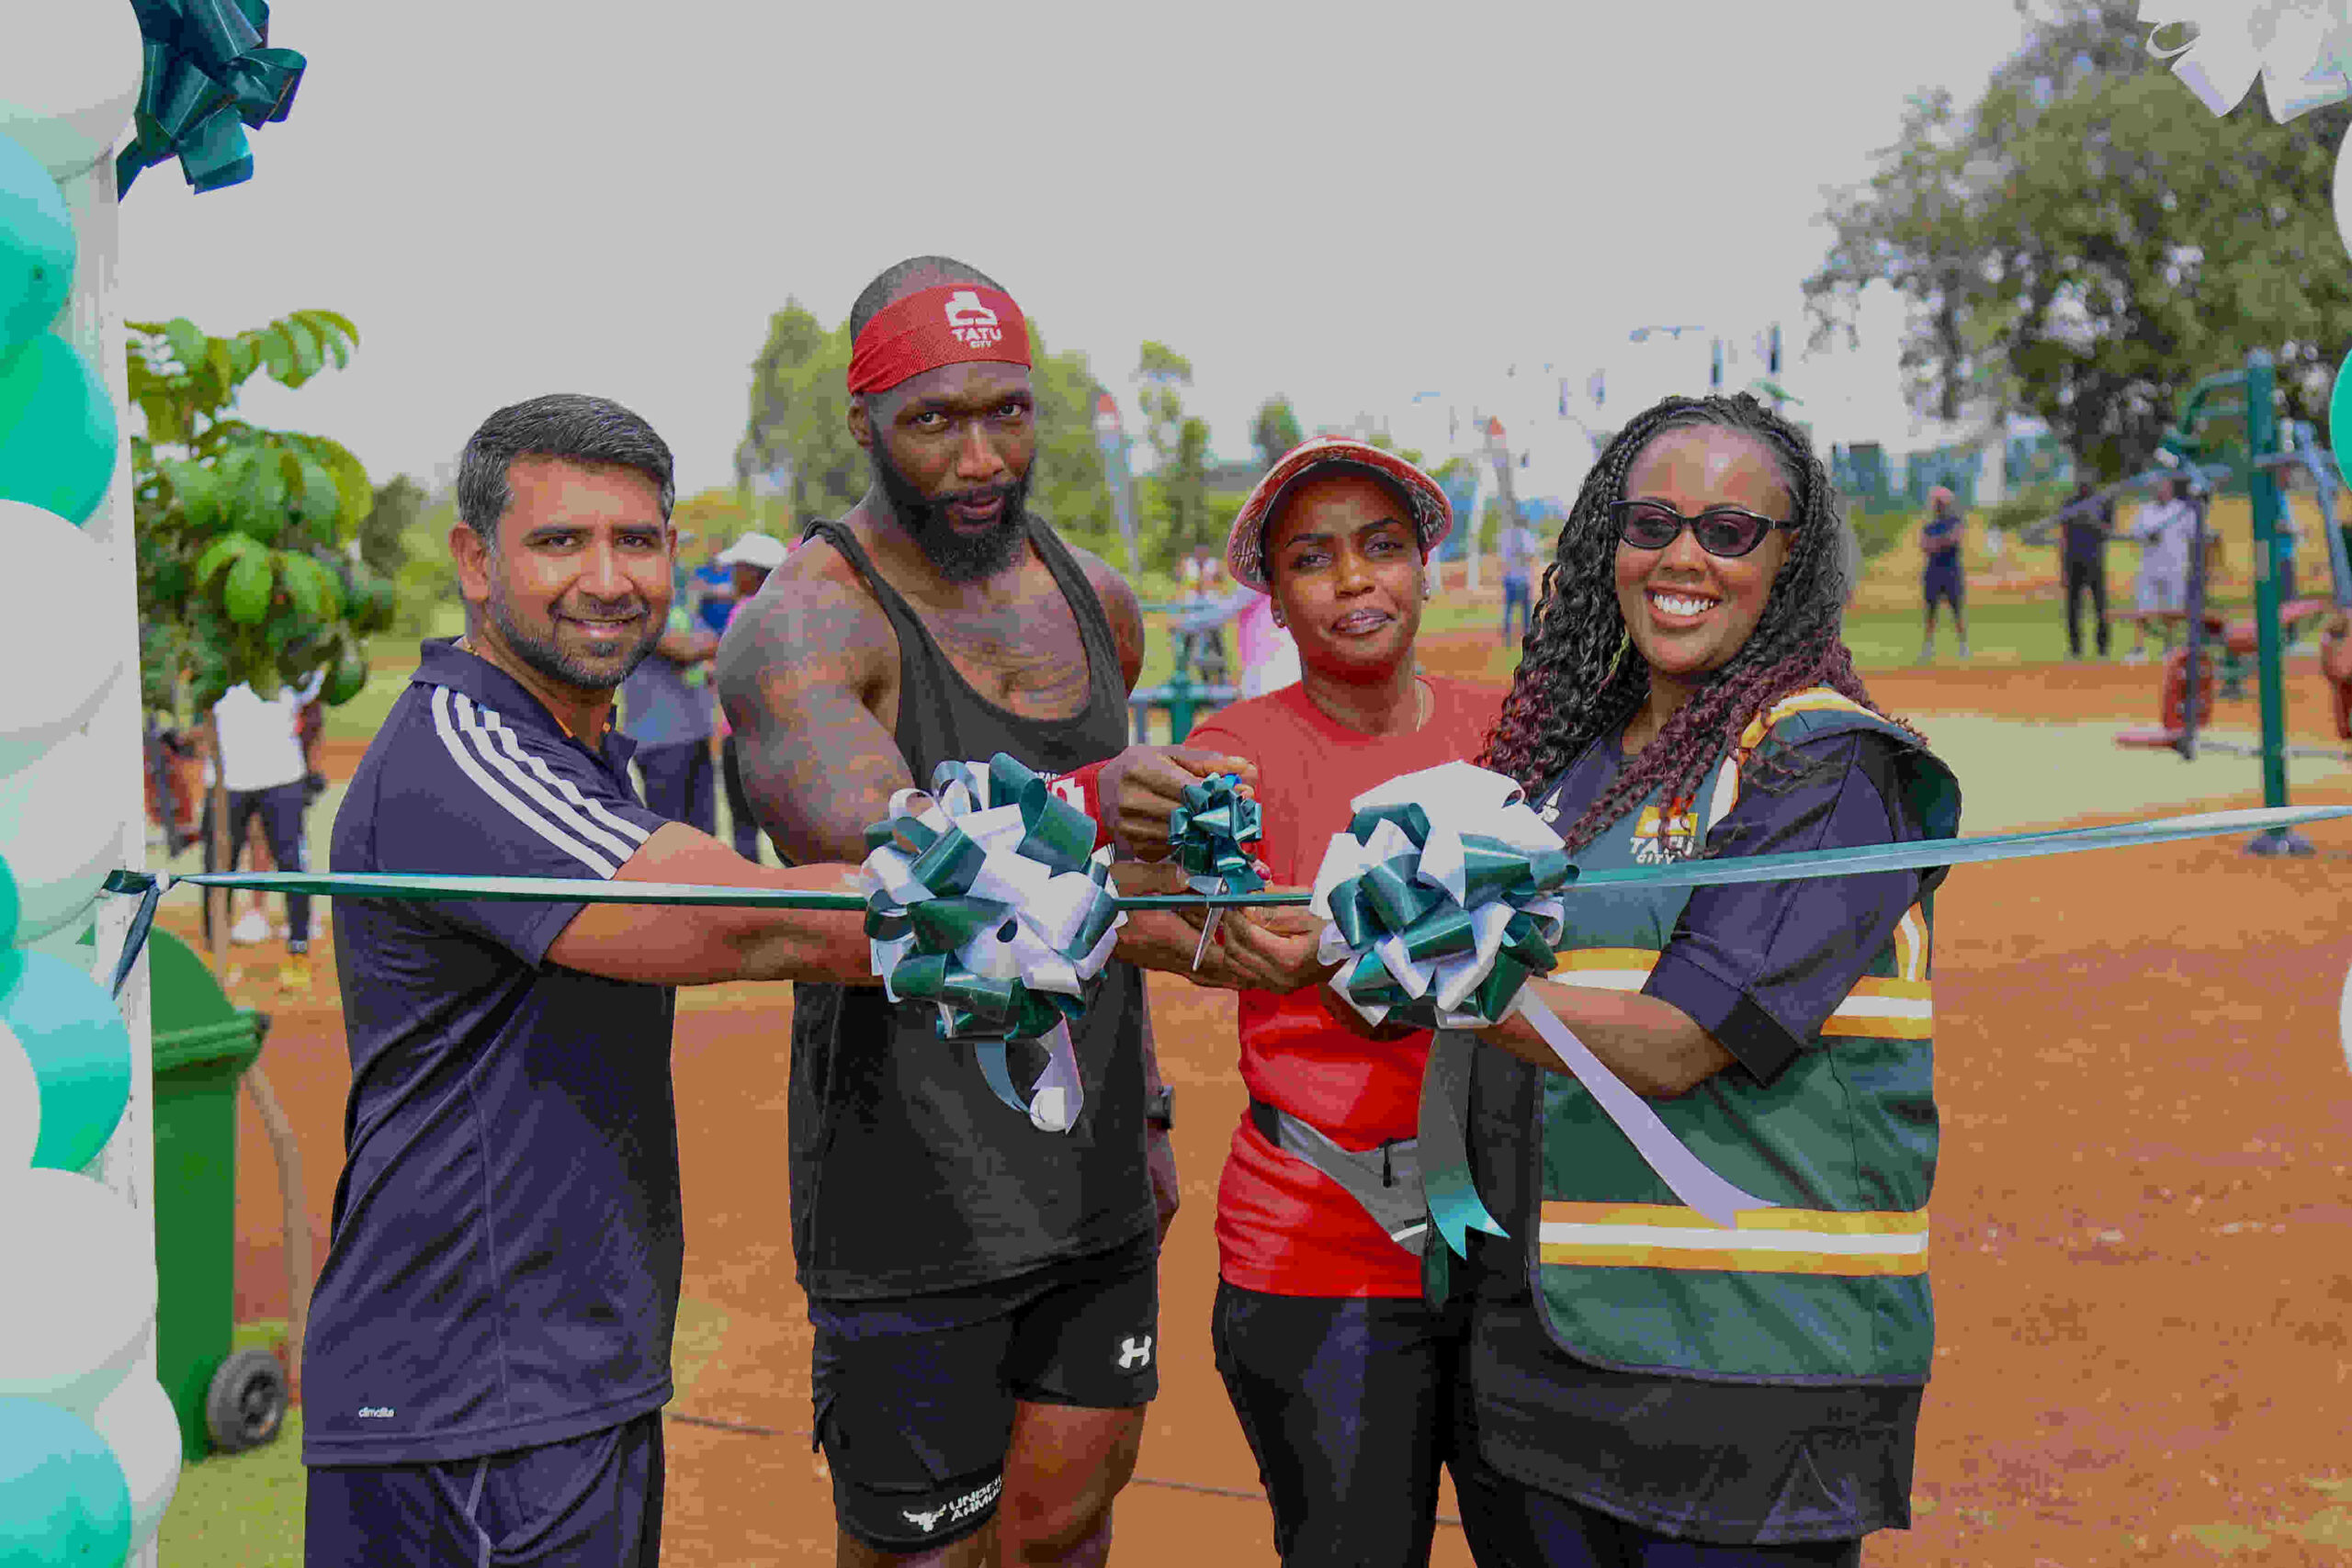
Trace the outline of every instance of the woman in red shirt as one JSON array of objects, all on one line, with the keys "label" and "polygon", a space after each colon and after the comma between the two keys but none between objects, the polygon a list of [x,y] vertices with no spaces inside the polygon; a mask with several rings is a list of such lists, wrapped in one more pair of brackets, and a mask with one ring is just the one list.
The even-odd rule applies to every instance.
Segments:
[{"label": "woman in red shirt", "polygon": [[[1425,1220],[1413,1145],[1429,1033],[1418,1031],[1378,1042],[1333,1020],[1319,985],[1286,994],[1243,989],[1238,1002],[1241,1070],[1252,1104],[1235,1132],[1217,1201],[1220,1281],[1212,1332],[1216,1359],[1272,1504],[1277,1547],[1286,1563],[1426,1563],[1430,1545],[1457,1336],[1422,1298],[1419,1254]],[[1186,743],[1255,761],[1264,834],[1260,856],[1276,885],[1310,885],[1332,836],[1347,829],[1353,798],[1401,774],[1479,754],[1502,694],[1419,674],[1413,659],[1429,557],[1453,525],[1443,491],[1413,464],[1362,443],[1326,437],[1304,444],[1278,462],[1250,495],[1233,527],[1227,558],[1234,581],[1266,593],[1299,649],[1299,682],[1223,709],[1193,731]]]}]

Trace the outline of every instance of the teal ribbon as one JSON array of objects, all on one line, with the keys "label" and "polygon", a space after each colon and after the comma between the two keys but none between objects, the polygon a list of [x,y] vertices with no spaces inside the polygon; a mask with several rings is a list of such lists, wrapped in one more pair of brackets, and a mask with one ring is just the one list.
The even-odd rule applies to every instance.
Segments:
[{"label": "teal ribbon", "polygon": [[130,0],[143,36],[144,76],[134,117],[134,138],[117,157],[118,191],[125,195],[143,169],[176,155],[190,186],[200,192],[217,189],[250,179],[254,167],[245,132],[287,118],[307,62],[300,53],[267,46],[268,7],[265,0]]},{"label": "teal ribbon", "polygon": [[1186,787],[1169,821],[1172,858],[1192,878],[1196,892],[1253,893],[1266,886],[1243,845],[1262,839],[1262,807],[1256,799],[1239,795],[1238,776],[1220,773]]},{"label": "teal ribbon", "polygon": [[[866,927],[876,971],[892,999],[929,1002],[938,1009],[933,1026],[941,1039],[970,1041],[991,1091],[1046,1131],[1067,1131],[1083,1100],[1069,1028],[1084,1011],[1087,986],[1108,962],[1113,930],[1122,918],[1106,856],[1095,855],[1095,819],[1048,792],[1045,778],[1001,752],[985,765],[948,761],[935,769],[930,792],[899,791],[887,818],[868,828]],[[1049,1065],[1027,1096],[1012,1086],[1005,1045],[1013,1040],[1045,1040]]]},{"label": "teal ribbon", "polygon": [[[1219,773],[1184,788],[1180,805],[1171,812],[1170,829],[1171,857],[1189,875],[1189,887],[1198,895],[1249,895],[1266,886],[1244,844],[1262,839],[1262,808],[1256,799],[1240,795],[1238,776]],[[1197,971],[1218,928],[1224,906],[1210,908],[1202,924],[1192,966]]]},{"label": "teal ribbon", "polygon": [[[1556,893],[1575,879],[1575,869],[1558,851],[1524,851],[1498,839],[1475,834],[1461,835],[1463,897],[1457,898],[1425,874],[1420,862],[1432,832],[1428,812],[1417,804],[1358,811],[1347,829],[1359,844],[1369,845],[1383,823],[1393,825],[1411,848],[1332,886],[1328,902],[1337,939],[1353,956],[1331,982],[1342,996],[1379,1021],[1395,1021],[1423,1029],[1485,1027],[1508,1015],[1528,976],[1555,968],[1552,946],[1563,929]],[[1468,959],[1481,949],[1481,926],[1496,923],[1478,910],[1508,908],[1489,961],[1466,994],[1449,1006],[1441,998],[1433,971],[1448,961]]]}]

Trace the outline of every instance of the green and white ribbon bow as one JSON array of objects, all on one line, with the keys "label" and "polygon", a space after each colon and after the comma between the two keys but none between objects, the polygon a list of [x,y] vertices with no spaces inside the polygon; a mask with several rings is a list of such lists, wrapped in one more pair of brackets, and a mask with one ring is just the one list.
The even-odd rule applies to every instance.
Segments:
[{"label": "green and white ribbon bow", "polygon": [[[1258,801],[1239,795],[1237,776],[1219,773],[1183,789],[1182,803],[1170,814],[1171,857],[1189,875],[1188,886],[1198,895],[1229,895],[1253,893],[1266,886],[1252,858],[1241,846],[1262,838],[1262,808]],[[1197,970],[1225,911],[1214,907],[1205,916],[1192,966]]]},{"label": "green and white ribbon bow", "polygon": [[[874,968],[892,1000],[929,1001],[938,1008],[934,1027],[942,1039],[973,1041],[984,1076],[998,1097],[1046,1132],[1067,1132],[1083,1109],[1083,1090],[1068,1026],[1085,1010],[1085,987],[1106,965],[1124,919],[1109,874],[1110,851],[1093,852],[1097,825],[1086,813],[1051,795],[1042,776],[1001,752],[986,764],[947,761],[935,769],[930,791],[899,790],[891,799],[888,818],[866,829],[867,930]],[[1006,1041],[1043,1040],[1049,1061],[1026,1097],[1014,1089],[1006,1062]]]},{"label": "green and white ribbon bow", "polygon": [[[1318,950],[1324,963],[1347,959],[1329,983],[1368,1022],[1399,1021],[1439,1030],[1430,1061],[1458,1056],[1469,1044],[1464,1034],[1521,1011],[1679,1200],[1720,1225],[1732,1225],[1739,1212],[1770,1205],[1724,1180],[1691,1154],[1639,1096],[1624,1086],[1524,984],[1530,975],[1550,972],[1566,916],[1559,892],[1577,879],[1558,835],[1533,811],[1511,779],[1456,761],[1396,779],[1356,799],[1351,829],[1335,837],[1317,874],[1313,909],[1329,920]],[[1468,1229],[1505,1235],[1478,1199],[1460,1155],[1460,1110],[1467,1076],[1438,1070],[1424,1083],[1421,1161],[1432,1220],[1455,1253],[1465,1252]]]},{"label": "green and white ribbon bow", "polygon": [[130,0],[143,38],[144,74],[134,118],[135,138],[117,156],[118,191],[127,194],[141,170],[177,155],[188,183],[199,192],[216,189],[250,179],[254,165],[245,132],[286,118],[307,65],[303,54],[267,45],[268,6],[263,0]]}]

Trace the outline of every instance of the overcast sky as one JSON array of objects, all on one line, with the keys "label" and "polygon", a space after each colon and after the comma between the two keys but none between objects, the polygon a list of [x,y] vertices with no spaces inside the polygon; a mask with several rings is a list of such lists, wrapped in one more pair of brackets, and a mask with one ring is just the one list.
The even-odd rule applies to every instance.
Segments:
[{"label": "overcast sky", "polygon": [[197,197],[170,164],[148,170],[126,199],[118,299],[131,320],[184,314],[221,333],[313,305],[349,314],[363,334],[354,364],[291,394],[255,382],[247,416],[344,440],[378,476],[433,473],[491,409],[548,389],[597,391],[636,407],[675,447],[682,494],[728,481],[766,316],[793,295],[831,326],[874,272],[906,254],[942,251],[1000,277],[1058,349],[1080,348],[1131,408],[1136,345],[1156,337],[1190,357],[1218,454],[1247,456],[1249,414],[1267,393],[1289,393],[1307,427],[1402,407],[1416,390],[1490,401],[1504,367],[1555,362],[1562,375],[1627,360],[1627,329],[1654,322],[1750,329],[1781,313],[1797,343],[1796,284],[1822,257],[1819,187],[1861,178],[1915,89],[1941,85],[1968,99],[2021,36],[2010,0],[1658,0],[1631,4],[1314,6],[1280,1],[988,6],[407,0],[398,6],[278,0],[271,40],[310,59],[292,117],[254,135],[254,180]]}]

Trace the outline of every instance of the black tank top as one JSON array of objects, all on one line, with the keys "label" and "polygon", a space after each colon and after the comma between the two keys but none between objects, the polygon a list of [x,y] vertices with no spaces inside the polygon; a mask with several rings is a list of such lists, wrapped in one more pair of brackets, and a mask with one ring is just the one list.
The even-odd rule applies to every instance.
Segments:
[{"label": "black tank top", "polygon": [[[1055,1259],[1097,1253],[1149,1234],[1156,1223],[1146,1158],[1141,1047],[1143,978],[1132,965],[1113,962],[1091,990],[1086,1013],[1070,1030],[1086,1100],[1078,1122],[1065,1134],[1042,1133],[988,1089],[969,1043],[938,1040],[930,1004],[891,1005],[879,989],[805,983],[795,985],[789,1122],[793,1232],[799,1282],[809,1296],[843,1300],[950,1291],[1005,1279]],[[1038,719],[1007,711],[983,697],[955,667],[910,604],[880,575],[847,529],[820,521],[804,536],[822,536],[857,570],[888,615],[899,641],[901,677],[895,739],[919,788],[941,761],[982,761],[1001,750],[1042,772],[1063,772],[1117,754],[1127,739],[1125,691],[1116,644],[1100,601],[1069,550],[1043,521],[1028,517],[1028,535],[1076,617],[1090,670],[1088,706],[1073,718]],[[1023,1042],[1008,1052],[1015,1085],[1025,1088],[1046,1063],[1043,1048]]]}]

